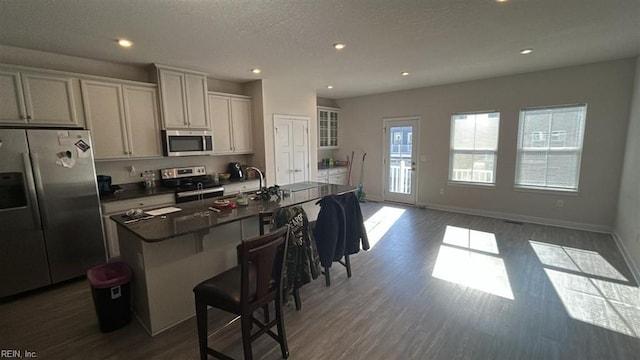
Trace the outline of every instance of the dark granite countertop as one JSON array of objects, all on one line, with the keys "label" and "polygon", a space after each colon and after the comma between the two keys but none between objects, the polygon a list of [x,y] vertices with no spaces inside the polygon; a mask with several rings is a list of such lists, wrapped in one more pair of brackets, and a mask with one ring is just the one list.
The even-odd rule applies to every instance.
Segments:
[{"label": "dark granite countertop", "polygon": [[[312,188],[292,192],[281,199],[274,196],[269,201],[259,200],[250,200],[248,206],[239,206],[234,209],[228,209],[215,212],[208,209],[213,203],[213,199],[204,200],[202,204],[198,201],[194,201],[175,205],[183,210],[162,216],[156,216],[150,219],[142,220],[132,223],[124,224],[129,218],[122,214],[110,216],[113,220],[145,241],[150,242],[156,242],[187,234],[202,231],[223,224],[259,215],[261,213],[274,211],[280,208],[296,205],[316,200],[328,195],[345,193],[354,191],[358,188],[354,186],[339,185],[311,182],[290,185],[302,188],[312,186]],[[202,212],[209,213],[205,216],[201,216]]]},{"label": "dark granite countertop", "polygon": [[[151,189],[144,189],[141,183],[137,182],[138,183],[119,184],[120,189],[115,191],[113,194],[100,194],[100,202],[107,202],[132,199],[157,195],[167,194],[171,194],[175,192],[175,189],[162,186],[159,182],[156,182],[156,186]],[[235,179],[231,179],[226,181],[220,181],[218,184],[222,186],[234,183],[256,181],[260,179],[249,179],[243,180]]]}]

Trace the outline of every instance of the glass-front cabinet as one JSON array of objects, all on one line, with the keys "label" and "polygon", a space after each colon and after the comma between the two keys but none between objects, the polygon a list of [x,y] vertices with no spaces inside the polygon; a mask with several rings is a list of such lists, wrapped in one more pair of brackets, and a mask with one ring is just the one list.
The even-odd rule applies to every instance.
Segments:
[{"label": "glass-front cabinet", "polygon": [[339,109],[324,107],[318,107],[318,149],[333,149],[338,148],[338,131],[339,113]]}]

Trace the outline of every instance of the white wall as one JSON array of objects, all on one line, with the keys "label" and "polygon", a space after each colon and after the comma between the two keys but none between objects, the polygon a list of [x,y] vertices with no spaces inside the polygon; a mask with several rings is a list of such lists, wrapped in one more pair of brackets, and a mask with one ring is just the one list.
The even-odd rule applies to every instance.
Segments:
[{"label": "white wall", "polygon": [[[96,175],[108,175],[112,177],[112,184],[119,184],[133,183],[141,181],[140,174],[146,170],[151,170],[156,172],[156,176],[158,180],[160,179],[158,170],[166,168],[196,166],[205,166],[208,174],[219,172],[227,172],[227,167],[229,162],[239,162],[243,164],[249,163],[247,155],[228,155],[218,156],[196,156],[149,159],[106,161],[95,161]],[[135,175],[131,177],[129,173],[131,165],[135,167]]]},{"label": "white wall", "polygon": [[4,45],[0,45],[0,63],[24,66],[36,67],[71,72],[122,79],[145,82],[150,82],[148,70],[143,67],[86,58],[56,54],[46,52],[15,47]]},{"label": "white wall", "polygon": [[[421,116],[420,133],[420,160],[418,164],[418,204],[532,221],[605,231],[610,231],[614,223],[630,106],[635,59],[624,59],[615,61],[432,87],[338,100],[341,113],[339,157],[344,157],[356,150],[354,169],[359,169],[363,151],[368,153],[365,168],[365,190],[369,198],[382,198],[382,118],[412,116]],[[526,107],[558,105],[588,103],[579,195],[571,195],[555,192],[534,192],[514,191],[515,166],[519,109]],[[450,122],[452,113],[477,111],[496,110],[501,112],[496,187],[490,189],[475,187],[448,186]],[[556,207],[556,200],[564,200],[564,208]]]},{"label": "white wall", "polygon": [[640,257],[640,57],[638,57],[636,64],[635,84],[632,107],[627,135],[627,139],[617,211],[614,233],[623,246],[627,253],[627,261],[633,265],[637,278],[639,273]]},{"label": "white wall", "polygon": [[305,84],[301,84],[280,79],[277,81],[266,79],[263,84],[264,128],[265,167],[267,172],[267,185],[274,185],[276,171],[275,164],[274,132],[273,121],[273,115],[290,115],[305,116],[310,118],[309,128],[310,144],[310,180],[316,179],[317,169],[314,165],[317,161],[317,131],[316,108],[316,94],[315,89],[308,88]]}]

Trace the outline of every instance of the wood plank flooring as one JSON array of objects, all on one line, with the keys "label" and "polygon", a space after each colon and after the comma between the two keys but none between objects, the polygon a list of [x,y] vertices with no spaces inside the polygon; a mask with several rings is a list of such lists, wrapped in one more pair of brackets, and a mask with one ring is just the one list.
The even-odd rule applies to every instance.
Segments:
[{"label": "wood plank flooring", "polygon": [[[387,206],[405,211],[370,251],[357,254],[351,258],[353,277],[348,279],[344,268],[336,263],[331,269],[332,285],[326,288],[322,277],[300,289],[303,308],[297,313],[291,304],[284,312],[291,359],[638,359],[640,351],[640,291],[610,235],[531,224],[513,224],[497,219],[369,202],[362,204],[365,220]],[[149,337],[136,321],[115,332],[104,334],[99,331],[87,281],[81,279],[60,286],[2,301],[0,305],[0,348],[35,351],[39,359],[197,359],[198,355],[195,319],[190,319],[156,337]],[[238,322],[210,336],[210,345],[238,359],[242,358],[239,326]],[[279,346],[264,335],[253,344],[256,359],[280,359]],[[231,320],[231,316],[212,309],[209,313],[211,330]],[[432,276],[436,267],[444,273],[445,280]],[[544,262],[536,254],[530,240],[536,241]],[[450,237],[454,230],[458,235],[467,233],[470,238]],[[497,282],[501,296],[490,293]]]}]

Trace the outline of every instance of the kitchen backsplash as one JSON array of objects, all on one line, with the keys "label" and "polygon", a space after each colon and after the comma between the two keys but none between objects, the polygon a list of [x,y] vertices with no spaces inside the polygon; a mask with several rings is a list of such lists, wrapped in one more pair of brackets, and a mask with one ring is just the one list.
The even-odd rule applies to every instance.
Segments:
[{"label": "kitchen backsplash", "polygon": [[[151,170],[156,171],[156,176],[159,180],[159,169],[200,165],[205,166],[208,174],[216,172],[226,172],[228,163],[237,161],[245,165],[249,160],[249,155],[235,155],[231,156],[197,156],[169,158],[128,160],[116,161],[97,161],[95,164],[97,175],[108,175],[112,177],[112,184],[117,184],[132,183],[141,181],[140,174],[146,170]],[[135,168],[131,172],[131,166]]]}]

